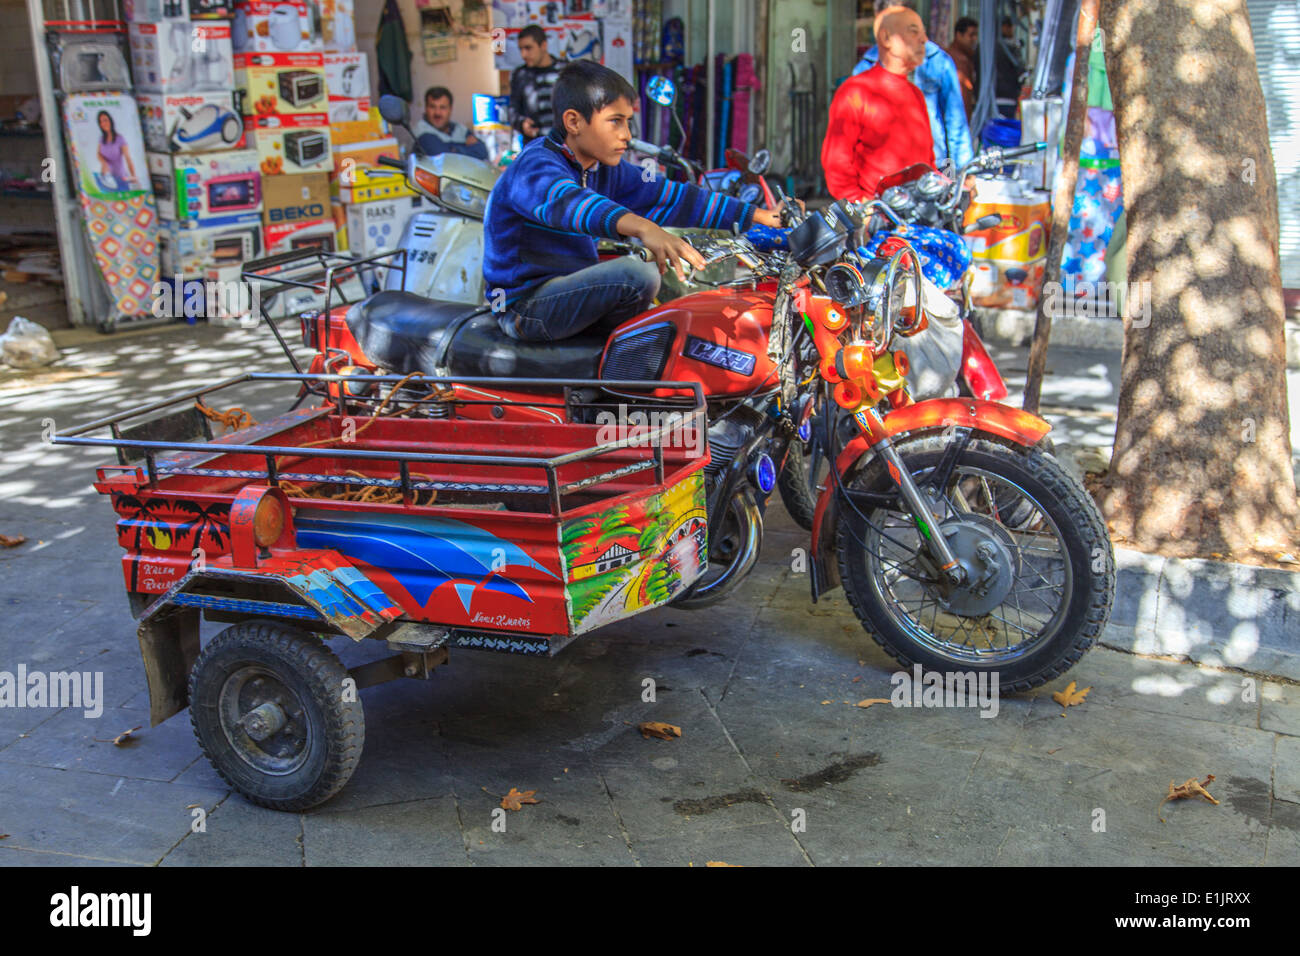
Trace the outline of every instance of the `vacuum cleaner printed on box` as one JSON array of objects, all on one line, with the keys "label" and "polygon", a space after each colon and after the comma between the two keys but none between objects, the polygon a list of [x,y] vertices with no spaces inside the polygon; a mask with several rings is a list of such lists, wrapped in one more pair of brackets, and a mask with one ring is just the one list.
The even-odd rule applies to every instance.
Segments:
[{"label": "vacuum cleaner printed on box", "polygon": [[203,21],[174,20],[158,23],[130,23],[128,32],[133,74],[136,90],[177,94],[207,91],[229,91],[234,84],[233,57],[229,24],[223,21]]},{"label": "vacuum cleaner printed on box", "polygon": [[244,137],[243,124],[235,110],[233,93],[228,89],[224,91],[183,94],[136,93],[136,97],[147,150],[157,152],[199,152],[240,148]]}]

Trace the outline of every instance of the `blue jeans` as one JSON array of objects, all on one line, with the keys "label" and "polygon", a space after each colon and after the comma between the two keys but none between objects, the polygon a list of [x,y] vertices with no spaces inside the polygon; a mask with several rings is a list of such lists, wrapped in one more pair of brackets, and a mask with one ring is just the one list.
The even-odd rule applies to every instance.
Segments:
[{"label": "blue jeans", "polygon": [[648,309],[659,289],[661,277],[657,265],[634,257],[625,256],[600,262],[570,274],[549,279],[528,296],[512,305],[497,318],[505,334],[522,341],[547,342],[568,338],[582,333],[608,335],[623,322]]}]

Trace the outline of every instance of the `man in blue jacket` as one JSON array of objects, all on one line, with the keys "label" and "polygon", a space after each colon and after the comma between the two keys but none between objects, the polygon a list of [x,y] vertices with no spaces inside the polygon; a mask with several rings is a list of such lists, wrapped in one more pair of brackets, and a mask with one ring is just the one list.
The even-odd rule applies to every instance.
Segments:
[{"label": "man in blue jacket", "polygon": [[[913,74],[914,81],[924,94],[930,118],[936,165],[941,163],[950,157],[959,168],[973,157],[974,152],[957,70],[953,59],[936,43],[927,39],[925,46],[925,59]],[[877,47],[873,45],[864,55],[853,71],[855,75],[869,69],[877,63],[879,56]]]},{"label": "man in blue jacket", "polygon": [[[650,307],[665,269],[672,267],[682,277],[681,259],[700,269],[704,258],[683,239],[667,232],[661,226],[746,230],[754,222],[778,227],[780,215],[689,184],[674,182],[622,159],[631,139],[630,125],[637,97],[631,85],[617,73],[592,61],[577,60],[563,70],[553,90],[554,129],[527,144],[492,189],[485,212],[484,271],[486,294],[505,333],[518,340],[546,342],[585,332],[607,334],[618,325]],[[654,257],[654,263],[626,256],[600,262],[595,239],[638,239]]]}]

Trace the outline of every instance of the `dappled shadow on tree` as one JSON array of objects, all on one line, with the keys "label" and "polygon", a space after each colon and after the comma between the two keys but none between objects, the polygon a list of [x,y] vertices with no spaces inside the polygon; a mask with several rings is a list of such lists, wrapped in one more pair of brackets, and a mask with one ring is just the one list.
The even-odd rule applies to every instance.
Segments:
[{"label": "dappled shadow on tree", "polygon": [[1101,499],[1114,531],[1144,547],[1170,554],[1271,554],[1295,546],[1297,507],[1286,396],[1283,306],[1279,271],[1277,192],[1245,1],[1141,0],[1102,3],[1101,16],[1120,147],[1128,226],[1128,279],[1150,298],[1150,323],[1140,329],[1128,319],[1114,457]]}]

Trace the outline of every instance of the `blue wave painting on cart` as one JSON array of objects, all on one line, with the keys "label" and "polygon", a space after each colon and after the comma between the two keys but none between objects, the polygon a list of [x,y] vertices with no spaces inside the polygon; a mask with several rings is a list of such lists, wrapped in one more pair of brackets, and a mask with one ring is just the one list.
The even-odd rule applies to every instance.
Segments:
[{"label": "blue wave painting on cart", "polygon": [[515,596],[531,603],[534,599],[523,586],[502,572],[509,567],[526,567],[557,577],[514,543],[468,523],[441,517],[374,516],[341,512],[312,517],[305,509],[295,516],[296,539],[300,547],[333,550],[387,572],[408,591],[418,604],[425,607],[436,589],[450,583],[468,615],[475,591],[482,589]]}]

